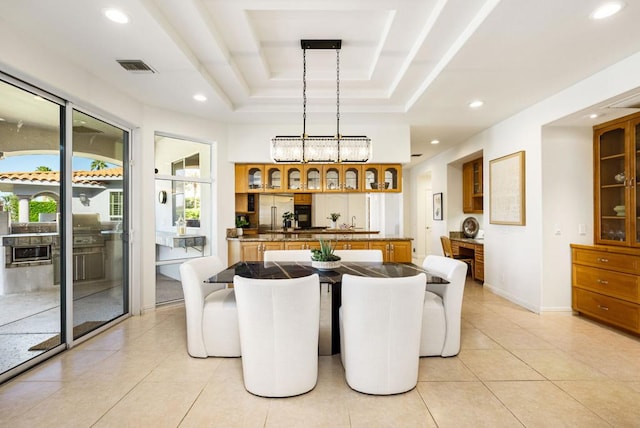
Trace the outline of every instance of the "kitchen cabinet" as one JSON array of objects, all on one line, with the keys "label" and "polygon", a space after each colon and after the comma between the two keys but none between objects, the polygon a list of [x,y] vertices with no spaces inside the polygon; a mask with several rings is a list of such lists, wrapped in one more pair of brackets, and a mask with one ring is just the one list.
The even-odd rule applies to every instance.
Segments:
[{"label": "kitchen cabinet", "polygon": [[236,164],[235,172],[236,172],[235,188],[237,193],[245,193],[282,192],[284,188],[284,177],[283,166],[278,164]]},{"label": "kitchen cabinet", "polygon": [[284,250],[289,250],[320,249],[319,241],[315,240],[311,241],[302,241],[284,242]]},{"label": "kitchen cabinet", "polygon": [[463,164],[463,213],[483,213],[483,158],[479,158]]},{"label": "kitchen cabinet", "polygon": [[402,170],[400,164],[371,164],[364,166],[364,191],[369,192],[401,192],[402,188],[401,184],[402,178]]},{"label": "kitchen cabinet", "polygon": [[285,248],[283,242],[248,242],[230,241],[228,250],[229,262],[231,264],[241,261],[264,261],[264,251],[269,250],[281,250]]},{"label": "kitchen cabinet", "polygon": [[635,114],[594,127],[594,156],[595,236],[595,244],[640,247],[640,187],[638,182],[640,174],[638,170],[640,166],[640,114]]},{"label": "kitchen cabinet", "polygon": [[362,167],[359,165],[338,165],[330,164],[323,166],[323,191],[327,193],[344,192],[355,192],[362,191]]},{"label": "kitchen cabinet", "polygon": [[573,310],[608,324],[636,333],[640,333],[640,250],[628,248],[609,246],[589,246],[572,244],[572,306]]},{"label": "kitchen cabinet", "polygon": [[410,240],[391,240],[389,241],[371,241],[369,247],[371,249],[378,249],[382,251],[384,262],[412,262],[412,248]]},{"label": "kitchen cabinet", "polygon": [[354,250],[369,249],[370,245],[370,241],[354,241],[347,240],[343,241],[338,241],[335,245],[335,249],[342,250]]},{"label": "kitchen cabinet", "polygon": [[303,193],[295,193],[294,196],[294,205],[312,205],[312,196],[311,194]]},{"label": "kitchen cabinet", "polygon": [[235,164],[235,193],[295,193],[299,192],[310,193],[324,192],[329,193],[340,192],[344,193],[365,192],[402,192],[402,169],[400,164],[311,164]]},{"label": "kitchen cabinet", "polygon": [[297,164],[293,165],[284,165],[285,180],[285,188],[287,192],[294,192],[298,191],[309,192],[322,192],[322,166],[319,164],[306,164],[308,165]]}]

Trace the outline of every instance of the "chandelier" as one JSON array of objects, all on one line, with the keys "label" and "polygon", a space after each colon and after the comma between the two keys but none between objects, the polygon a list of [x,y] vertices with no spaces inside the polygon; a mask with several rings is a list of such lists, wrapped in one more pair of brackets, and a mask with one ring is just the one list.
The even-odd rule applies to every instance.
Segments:
[{"label": "chandelier", "polygon": [[[274,162],[367,162],[370,156],[370,139],[365,136],[345,136],[340,134],[340,58],[341,40],[306,40],[302,39],[300,44],[303,51],[303,131],[301,136],[277,136],[271,140],[271,156]],[[307,102],[306,91],[306,49],[336,49],[336,134],[332,136],[310,136],[306,134],[306,106]]]}]

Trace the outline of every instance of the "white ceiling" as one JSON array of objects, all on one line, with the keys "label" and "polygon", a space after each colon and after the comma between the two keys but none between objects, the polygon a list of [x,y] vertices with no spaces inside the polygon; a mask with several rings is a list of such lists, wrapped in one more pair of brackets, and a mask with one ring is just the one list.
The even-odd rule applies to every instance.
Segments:
[{"label": "white ceiling", "polygon": [[[602,0],[179,0],[1,0],[0,25],[6,25],[20,35],[36,39],[47,50],[58,51],[70,61],[144,103],[218,121],[238,122],[302,123],[302,58],[301,39],[343,39],[340,55],[340,99],[341,125],[351,121],[366,129],[366,122],[401,121],[411,124],[412,153],[423,153],[414,162],[422,161],[488,127],[640,50],[640,3],[629,0],[622,12],[607,20],[593,21],[588,16]],[[336,51],[307,50],[307,120],[333,121],[336,109]],[[149,75],[124,71],[115,59],[141,59],[157,72]],[[117,6],[131,17],[125,26],[105,20],[102,9]],[[476,111],[468,108],[469,101],[482,98],[486,104]],[[196,92],[209,97],[204,104],[191,99]],[[437,147],[428,143],[434,138],[442,141]]]}]

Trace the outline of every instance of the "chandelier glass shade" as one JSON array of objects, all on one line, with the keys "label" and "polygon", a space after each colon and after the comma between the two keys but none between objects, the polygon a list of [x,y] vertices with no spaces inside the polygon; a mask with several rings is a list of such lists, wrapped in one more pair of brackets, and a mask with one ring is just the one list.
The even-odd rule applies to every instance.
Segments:
[{"label": "chandelier glass shade", "polygon": [[[339,109],[340,104],[339,99],[339,80],[339,54],[341,46],[341,40],[300,40],[303,51],[303,130],[302,136],[277,136],[271,140],[271,156],[274,162],[322,162],[326,163],[345,162],[363,163],[368,161],[371,153],[371,140],[365,136],[344,136],[340,134],[339,127],[340,114]],[[336,49],[337,101],[336,106],[336,134],[332,136],[306,136],[306,49]]]}]

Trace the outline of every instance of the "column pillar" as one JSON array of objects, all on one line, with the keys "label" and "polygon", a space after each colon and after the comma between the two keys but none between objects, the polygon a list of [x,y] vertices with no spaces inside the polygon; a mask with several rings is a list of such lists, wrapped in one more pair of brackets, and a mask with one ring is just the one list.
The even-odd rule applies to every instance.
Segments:
[{"label": "column pillar", "polygon": [[30,196],[22,195],[17,195],[19,199],[18,212],[18,222],[25,223],[29,222],[29,206]]}]

